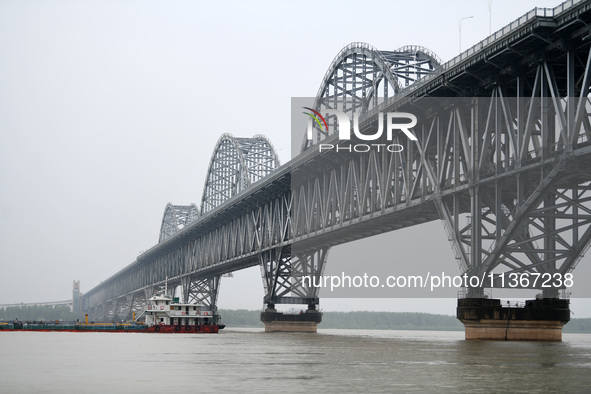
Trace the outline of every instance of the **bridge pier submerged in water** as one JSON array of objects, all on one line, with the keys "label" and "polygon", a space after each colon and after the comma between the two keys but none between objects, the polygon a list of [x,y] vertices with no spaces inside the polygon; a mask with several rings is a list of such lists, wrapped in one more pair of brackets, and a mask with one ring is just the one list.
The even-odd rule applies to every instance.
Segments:
[{"label": "bridge pier submerged in water", "polygon": [[[260,254],[261,268],[265,292],[264,301],[266,308],[261,314],[261,320],[265,326],[265,332],[317,332],[317,327],[322,319],[322,315],[317,308],[319,303],[318,288],[305,285],[302,280],[303,275],[318,276],[322,274],[328,257],[328,247],[304,252],[296,243],[287,247],[274,249],[275,250]],[[292,305],[307,305],[307,309],[297,313],[280,312],[275,308],[277,304]]]},{"label": "bridge pier submerged in water", "polygon": [[265,332],[303,332],[316,333],[318,324],[322,322],[322,313],[319,312],[314,304],[309,305],[307,310],[294,313],[279,312],[275,309],[273,304],[269,304],[265,310],[261,314],[261,320],[265,326]]},{"label": "bridge pier submerged in water", "polygon": [[562,328],[570,319],[569,300],[554,298],[541,298],[526,301],[523,307],[502,306],[500,299],[470,298],[458,299],[457,318],[465,325],[465,339],[470,340],[494,340],[517,341],[562,341]]},{"label": "bridge pier submerged in water", "polygon": [[[591,1],[569,1],[553,9],[535,9],[443,65],[429,49],[410,45],[391,51],[380,51],[364,43],[352,43],[339,52],[322,81],[318,94],[307,107],[310,118],[300,153],[282,167],[270,142],[262,135],[246,138],[222,135],[211,159],[200,209],[195,205],[166,205],[159,243],[138,257],[136,261],[83,295],[80,308],[112,318],[136,309],[153,291],[167,282],[183,288],[183,296],[203,301],[216,311],[220,279],[224,274],[257,265],[261,268],[267,309],[260,315],[268,331],[314,331],[321,320],[318,289],[302,283],[303,276],[320,277],[332,246],[439,219],[443,222],[462,274],[482,280],[470,287],[470,297],[458,302],[458,316],[466,325],[467,338],[557,340],[569,306],[557,299],[557,291],[567,287],[564,282],[518,311],[483,297],[484,288],[506,288],[510,275],[520,275],[515,289],[543,290],[541,281],[520,280],[545,275],[568,278],[591,241],[591,106],[588,98],[591,81]],[[412,131],[392,128],[392,114],[412,114]],[[297,317],[275,310],[277,304],[309,305],[308,310]],[[296,113],[308,120],[299,107]]]}]

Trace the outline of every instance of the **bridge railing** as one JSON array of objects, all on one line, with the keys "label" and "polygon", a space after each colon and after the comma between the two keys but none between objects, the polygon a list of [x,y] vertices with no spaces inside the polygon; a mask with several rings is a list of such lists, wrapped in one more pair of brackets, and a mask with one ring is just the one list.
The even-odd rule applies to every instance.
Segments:
[{"label": "bridge railing", "polygon": [[[549,18],[555,17],[574,6],[586,0],[569,0],[553,8],[535,8],[522,16],[516,20],[500,29],[442,65],[432,73],[424,77],[418,82],[404,88],[399,95],[395,96],[390,100],[386,100],[367,113],[365,119],[370,118],[377,113],[382,112],[394,101],[420,88],[422,84],[434,78],[438,77],[442,73],[454,67],[468,58],[512,32],[540,17]],[[343,49],[343,51],[348,50],[349,46]],[[358,42],[353,44],[359,45]]]},{"label": "bridge railing", "polygon": [[488,46],[517,29],[539,17],[552,18],[556,16],[575,5],[584,1],[585,0],[569,0],[554,8],[535,8],[511,23],[502,28],[444,64],[441,69],[443,71],[451,68],[477,52]]}]

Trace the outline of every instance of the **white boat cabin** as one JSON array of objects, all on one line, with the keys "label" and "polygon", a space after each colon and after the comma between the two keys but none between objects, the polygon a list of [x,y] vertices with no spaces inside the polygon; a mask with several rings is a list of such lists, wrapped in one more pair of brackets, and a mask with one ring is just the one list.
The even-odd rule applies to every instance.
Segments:
[{"label": "white boat cabin", "polygon": [[193,303],[179,303],[177,298],[172,299],[169,295],[157,295],[150,298],[147,306],[144,312],[146,316],[145,322],[148,326],[159,325],[205,325],[214,324],[213,319],[213,313],[209,310],[204,310],[203,304]]}]

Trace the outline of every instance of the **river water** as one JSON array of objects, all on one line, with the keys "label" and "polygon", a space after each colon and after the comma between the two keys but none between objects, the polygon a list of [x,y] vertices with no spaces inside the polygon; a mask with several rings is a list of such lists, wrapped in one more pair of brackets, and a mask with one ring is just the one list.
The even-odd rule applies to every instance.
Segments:
[{"label": "river water", "polygon": [[462,332],[353,330],[320,329],[318,334],[288,333],[266,334],[260,329],[226,329],[215,335],[190,335],[125,333],[68,333],[0,332],[0,393],[96,393],[100,392],[157,393],[184,392],[352,392],[529,392],[591,392],[591,334],[564,334],[562,343],[464,341]]}]

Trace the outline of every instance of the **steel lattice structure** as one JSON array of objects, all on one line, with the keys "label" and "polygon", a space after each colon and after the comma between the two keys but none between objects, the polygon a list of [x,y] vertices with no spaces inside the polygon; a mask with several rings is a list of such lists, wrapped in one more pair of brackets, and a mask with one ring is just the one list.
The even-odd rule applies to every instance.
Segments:
[{"label": "steel lattice structure", "polygon": [[[202,204],[202,215],[177,233],[145,252],[133,263],[84,295],[82,308],[97,316],[121,316],[133,310],[168,278],[170,288],[183,287],[183,297],[204,300],[215,307],[220,274],[260,264],[267,303],[318,303],[316,290],[296,287],[292,278],[306,274],[321,275],[331,246],[429,221],[442,219],[462,272],[473,274],[510,272],[563,273],[573,270],[591,238],[591,103],[588,95],[591,84],[591,49],[588,26],[591,22],[591,1],[575,1],[550,9],[536,9],[425,76],[437,64],[436,57],[421,47],[409,70],[395,74],[390,65],[406,51],[381,52],[357,43],[346,48],[338,55],[322,82],[317,103],[339,96],[337,102],[352,102],[350,114],[359,113],[361,130],[375,128],[380,111],[412,111],[420,120],[415,130],[417,142],[396,134],[393,140],[405,148],[401,153],[373,150],[362,155],[331,151],[321,152],[308,143],[301,154],[279,169],[271,145],[263,137],[247,143],[224,135],[217,144],[209,171]],[[378,79],[391,83],[394,94],[382,103],[372,100]],[[359,85],[347,70],[367,70]],[[339,144],[337,135],[327,135],[324,142]],[[414,78],[415,83],[403,88],[403,76]],[[469,289],[473,296],[482,295],[483,287]],[[499,286],[495,279],[484,287]]]},{"label": "steel lattice structure", "polygon": [[177,232],[199,217],[199,212],[195,204],[187,205],[189,206],[181,205],[173,205],[169,202],[165,209],[162,222],[159,241],[160,242],[164,241],[172,236]]},{"label": "steel lattice structure", "polygon": [[205,214],[223,203],[238,193],[269,174],[279,166],[279,160],[274,148],[264,135],[256,135],[252,138],[237,138],[229,134],[225,134],[220,137],[215,148],[209,167],[201,204],[201,213]]}]

